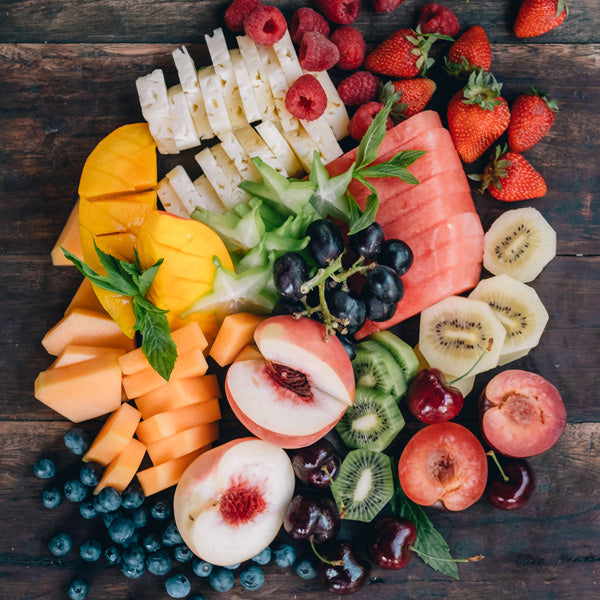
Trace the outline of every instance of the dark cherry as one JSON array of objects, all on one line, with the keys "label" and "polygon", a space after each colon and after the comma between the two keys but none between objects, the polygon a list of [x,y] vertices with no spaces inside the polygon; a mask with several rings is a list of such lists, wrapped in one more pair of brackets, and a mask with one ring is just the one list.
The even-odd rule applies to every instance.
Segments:
[{"label": "dark cherry", "polygon": [[292,455],[292,463],[295,474],[303,483],[320,488],[325,488],[330,486],[330,478],[335,479],[338,473],[341,460],[332,444],[327,440],[323,438],[311,445],[294,451]]},{"label": "dark cherry", "polygon": [[316,544],[335,539],[340,529],[340,517],[335,502],[327,497],[317,498],[299,494],[293,498],[286,511],[284,518],[283,525],[287,533],[294,539],[312,539]]},{"label": "dark cherry", "polygon": [[444,374],[438,369],[429,367],[421,371],[412,379],[406,394],[407,405],[412,414],[420,421],[428,424],[444,422],[452,419],[461,411],[463,404],[463,396],[458,388],[448,386]]},{"label": "dark cherry", "polygon": [[510,510],[520,508],[526,504],[535,490],[535,477],[532,469],[525,459],[515,459],[502,456],[499,460],[502,467],[509,480],[505,482],[496,466],[490,466],[488,482],[485,492],[486,496],[491,504],[499,509]]},{"label": "dark cherry", "polygon": [[335,565],[320,561],[317,568],[318,577],[329,592],[339,595],[346,595],[354,593],[363,587],[370,577],[370,567],[367,561],[361,559],[356,555],[350,542],[342,540],[329,543],[327,548],[323,550],[322,556],[329,562],[340,563]]},{"label": "dark cherry", "polygon": [[417,535],[416,526],[409,520],[390,517],[386,517],[377,521],[370,536],[367,547],[370,558],[380,568],[397,570],[404,568],[408,563],[412,554],[412,547],[416,541]]}]

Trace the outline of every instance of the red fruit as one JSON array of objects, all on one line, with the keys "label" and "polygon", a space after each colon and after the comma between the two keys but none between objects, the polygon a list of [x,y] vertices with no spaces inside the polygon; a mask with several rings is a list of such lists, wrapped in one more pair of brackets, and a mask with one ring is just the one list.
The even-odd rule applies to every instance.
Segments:
[{"label": "red fruit", "polygon": [[307,32],[303,35],[299,51],[299,61],[302,68],[307,71],[322,71],[327,70],[334,66],[339,60],[339,52],[337,46],[329,39],[317,31]]},{"label": "red fruit", "polygon": [[308,7],[300,7],[293,15],[289,28],[293,43],[300,44],[303,34],[309,31],[316,31],[328,37],[330,33],[330,27],[325,18],[319,13]]},{"label": "red fruit", "polygon": [[234,0],[226,10],[224,18],[226,25],[231,31],[238,32],[244,32],[244,21],[247,16],[262,5],[260,0]]},{"label": "red fruit", "polygon": [[346,25],[352,24],[356,19],[360,11],[360,0],[316,0],[315,3],[316,8],[329,20],[337,24]]},{"label": "red fruit", "polygon": [[318,80],[312,74],[305,74],[297,79],[293,85],[288,90],[285,100],[285,104],[287,109],[294,117],[311,121],[317,119],[324,113],[327,106],[327,98],[326,94]]},{"label": "red fruit", "polygon": [[519,38],[535,37],[543,34],[557,27],[564,22],[568,14],[568,8],[565,0],[524,0],[519,10],[514,26],[514,33]]},{"label": "red fruit", "polygon": [[379,79],[374,75],[367,71],[357,71],[340,82],[337,89],[340,97],[346,106],[360,106],[376,99],[379,83]]},{"label": "red fruit", "polygon": [[401,29],[387,38],[377,48],[367,55],[365,66],[369,71],[393,77],[404,78],[416,77],[419,73],[424,74],[433,63],[433,59],[428,57],[429,50],[435,41],[443,37],[438,34],[423,34],[411,29]]},{"label": "red fruit", "polygon": [[415,525],[406,519],[399,519],[391,517],[386,517],[377,521],[370,535],[367,550],[372,561],[380,568],[398,570],[404,568],[408,563],[412,554],[412,550],[417,538],[417,530]]},{"label": "red fruit", "polygon": [[454,36],[458,33],[460,28],[458,19],[454,13],[449,9],[437,3],[428,3],[422,7],[418,23],[423,33],[437,33],[450,36]]},{"label": "red fruit", "polygon": [[358,30],[351,26],[342,26],[335,31],[329,38],[338,48],[340,57],[336,66],[341,69],[348,70],[358,69],[364,62],[366,50],[366,44],[363,35]]},{"label": "red fruit", "polygon": [[[531,165],[522,154],[515,152],[506,152],[506,147],[497,146],[495,156],[486,169],[482,178],[482,192],[486,189],[496,199],[510,202],[537,198],[545,195],[547,189],[543,178]],[[474,179],[481,179],[478,177],[470,177]]]},{"label": "red fruit", "polygon": [[[370,103],[360,106],[351,119],[349,125],[349,133],[352,138],[358,141],[361,140],[376,115],[385,106],[381,103],[377,102],[368,102]],[[393,125],[391,118],[388,117],[386,123],[386,129],[391,129]]]},{"label": "red fruit", "polygon": [[529,93],[519,96],[512,105],[511,112],[511,117],[508,129],[508,143],[511,150],[522,152],[530,148],[547,135],[555,120],[558,109],[558,103],[554,100],[550,100],[543,92],[539,92],[533,85]]},{"label": "red fruit", "polygon": [[400,97],[399,101],[393,108],[393,115],[399,114],[404,118],[408,118],[422,111],[429,101],[436,89],[436,83],[431,79],[424,77],[420,77],[412,79],[400,80],[392,83],[395,92],[400,92]]},{"label": "red fruit", "polygon": [[450,47],[446,61],[446,67],[451,74],[458,74],[479,69],[489,71],[492,58],[490,45],[484,29],[480,26],[476,25],[464,32]]},{"label": "red fruit", "polygon": [[397,8],[404,0],[372,0],[373,7],[377,13],[384,13],[391,12]]},{"label": "red fruit", "polygon": [[499,461],[502,468],[508,479],[505,481],[502,477],[499,470],[496,468],[493,475],[490,474],[486,488],[485,493],[488,500],[494,507],[504,510],[512,510],[520,508],[526,504],[535,490],[535,478],[534,473],[525,459],[513,459],[505,457],[499,457]]},{"label": "red fruit", "polygon": [[443,372],[435,368],[426,368],[419,372],[412,380],[408,388],[406,396],[407,405],[411,413],[421,422],[430,424],[451,420],[459,413],[463,405],[463,396],[458,388],[448,386]]},{"label": "red fruit", "polygon": [[272,45],[283,37],[287,29],[287,23],[281,11],[275,7],[271,6],[260,6],[244,18],[244,28],[245,32],[255,43],[263,45]]},{"label": "red fruit", "polygon": [[510,120],[510,113],[507,102],[500,96],[501,85],[496,81],[492,74],[481,71],[472,72],[465,87],[454,95],[450,101],[447,111],[448,125],[456,149],[461,159],[467,163],[473,162],[483,154],[492,143],[502,135],[507,128]]}]

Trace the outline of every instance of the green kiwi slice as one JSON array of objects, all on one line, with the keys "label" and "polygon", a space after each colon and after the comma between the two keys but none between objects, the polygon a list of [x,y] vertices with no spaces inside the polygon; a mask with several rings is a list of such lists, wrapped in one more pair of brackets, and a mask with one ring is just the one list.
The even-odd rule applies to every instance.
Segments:
[{"label": "green kiwi slice", "polygon": [[394,492],[394,486],[391,459],[383,453],[364,449],[357,449],[349,452],[341,464],[338,475],[331,486],[334,499],[342,518],[366,522],[371,522],[390,500]]},{"label": "green kiwi slice", "polygon": [[350,448],[364,448],[376,451],[381,451],[388,447],[405,424],[404,419],[397,405],[396,401],[391,395],[380,392],[364,386],[358,386],[355,392],[354,404],[348,408],[343,416],[335,427],[345,444]]},{"label": "green kiwi slice", "polygon": [[355,346],[356,355],[352,363],[357,386],[365,386],[384,393],[390,394],[397,400],[403,396],[407,388],[407,384],[402,371],[392,355],[381,345],[373,340],[365,340]]},{"label": "green kiwi slice", "polygon": [[419,364],[419,360],[411,346],[400,338],[389,331],[385,330],[374,333],[370,338],[382,345],[394,358],[402,370],[406,381],[410,382],[417,372]]}]

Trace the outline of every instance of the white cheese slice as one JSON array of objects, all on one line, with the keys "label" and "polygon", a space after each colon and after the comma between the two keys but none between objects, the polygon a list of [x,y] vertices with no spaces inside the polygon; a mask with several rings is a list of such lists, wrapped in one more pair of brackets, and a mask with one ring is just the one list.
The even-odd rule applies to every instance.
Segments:
[{"label": "white cheese slice", "polygon": [[189,108],[181,85],[176,85],[168,89],[168,98],[170,103],[170,107],[173,127],[173,135],[177,149],[181,151],[200,145],[200,140],[195,128]]},{"label": "white cheese slice", "polygon": [[198,72],[198,78],[202,96],[204,101],[208,120],[213,131],[217,135],[224,131],[230,131],[232,127],[229,117],[222,90],[220,77],[215,72],[214,67],[210,66],[202,69]]},{"label": "white cheese slice", "polygon": [[246,127],[235,131],[235,136],[250,158],[259,157],[267,164],[286,177],[290,177],[279,158],[275,156],[268,146],[251,126]]},{"label": "white cheese slice", "polygon": [[243,181],[242,175],[236,167],[234,163],[229,157],[221,144],[217,144],[210,148],[214,157],[217,162],[230,182],[233,188],[229,206],[226,207],[230,208],[241,202],[248,202],[250,198],[249,194],[237,186]]},{"label": "white cheese slice", "polygon": [[290,35],[289,30],[286,30],[284,36],[278,41],[273,44],[273,48],[286,79],[288,87],[292,86],[295,81],[304,74],[298,59],[296,51]]},{"label": "white cheese slice", "polygon": [[180,217],[189,218],[190,214],[184,206],[177,194],[169,182],[166,177],[158,182],[157,187],[157,194],[165,211]]},{"label": "white cheese slice", "polygon": [[237,36],[236,39],[243,60],[251,82],[261,115],[261,120],[272,120],[277,119],[277,114],[275,105],[268,80],[266,70],[260,58],[257,45],[251,39],[246,36]]},{"label": "white cheese slice", "polygon": [[187,212],[189,217],[196,207],[209,208],[221,213],[225,210],[222,204],[218,203],[207,206],[206,202],[197,190],[194,184],[182,165],[178,165],[165,176],[171,187],[178,197],[180,202]]},{"label": "white cheese slice", "polygon": [[319,154],[324,163],[326,161],[320,152],[318,147],[314,140],[310,137],[304,128],[299,128],[298,130],[290,132],[283,132],[284,136],[294,151],[305,172],[310,173],[313,159],[313,156],[315,149]]},{"label": "white cheese slice", "polygon": [[298,177],[303,173],[303,169],[294,152],[285,138],[273,122],[265,121],[256,125],[256,130],[274,154],[280,161],[283,165],[289,177]]},{"label": "white cheese slice", "polygon": [[202,96],[198,80],[198,74],[195,65],[186,48],[175,49],[172,54],[181,84],[197,134],[201,140],[210,139],[214,137],[214,133],[209,123],[205,105]]},{"label": "white cheese slice", "polygon": [[341,99],[335,86],[331,80],[326,70],[320,72],[312,73],[321,84],[328,98],[328,102],[324,116],[331,128],[337,140],[344,138],[348,135],[349,116],[344,103]]},{"label": "white cheese slice", "polygon": [[255,181],[260,181],[261,177],[250,157],[236,137],[233,132],[224,132],[220,137],[222,146],[228,157],[232,161],[244,180]]},{"label": "white cheese slice", "polygon": [[223,214],[226,210],[219,197],[206,176],[203,174],[193,181],[193,185],[201,200],[201,207],[216,213]]},{"label": "white cheese slice", "polygon": [[316,144],[324,160],[325,164],[342,155],[343,151],[337,141],[332,129],[323,115],[317,119],[311,121],[301,120],[302,126]]},{"label": "white cheese slice", "polygon": [[225,170],[216,158],[210,148],[206,148],[195,155],[195,158],[224,206],[229,210],[237,203],[237,199],[235,191],[238,182],[230,180]]},{"label": "white cheese slice", "polygon": [[240,95],[247,122],[250,123],[261,120],[262,116],[249,75],[239,49],[231,49],[230,56]]}]

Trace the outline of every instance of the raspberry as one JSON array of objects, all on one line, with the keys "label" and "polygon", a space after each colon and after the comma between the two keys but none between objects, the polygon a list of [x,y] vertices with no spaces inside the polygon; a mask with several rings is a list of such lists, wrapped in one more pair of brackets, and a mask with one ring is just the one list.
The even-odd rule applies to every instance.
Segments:
[{"label": "raspberry", "polygon": [[297,79],[293,85],[288,90],[285,100],[285,105],[288,110],[294,117],[311,121],[317,119],[324,113],[327,106],[327,98],[326,94],[318,80],[312,74],[305,74]]},{"label": "raspberry", "polygon": [[358,16],[360,9],[360,0],[316,0],[315,5],[317,9],[328,19],[333,22],[338,24],[347,25],[352,24]]},{"label": "raspberry", "polygon": [[397,8],[404,0],[373,0],[373,6],[376,12],[380,13],[384,13],[391,12]]},{"label": "raspberry", "polygon": [[[385,106],[381,103],[377,102],[370,102],[359,107],[349,123],[349,133],[352,138],[358,141],[362,139],[371,123],[376,115]],[[386,123],[386,129],[390,129],[393,125],[392,121],[388,116]]]},{"label": "raspberry", "polygon": [[244,18],[244,28],[245,32],[255,43],[263,45],[272,45],[283,37],[287,29],[287,23],[281,11],[275,7],[271,6],[260,6]]},{"label": "raspberry", "polygon": [[363,63],[366,51],[366,44],[362,35],[358,30],[351,26],[342,26],[331,35],[330,40],[335,43],[339,51],[340,57],[336,66],[341,69],[348,70],[358,69]]},{"label": "raspberry", "polygon": [[379,79],[374,75],[367,71],[357,71],[343,80],[339,85],[337,89],[340,96],[345,105],[352,106],[359,106],[375,100],[378,91]]},{"label": "raspberry", "polygon": [[244,19],[252,12],[262,5],[260,0],[234,0],[226,10],[224,18],[227,27],[234,32],[244,32]]},{"label": "raspberry", "polygon": [[331,68],[338,62],[340,54],[336,45],[322,34],[314,31],[304,33],[300,46],[299,53],[299,61],[302,68],[308,71],[323,71]]},{"label": "raspberry", "polygon": [[437,3],[429,3],[424,5],[421,11],[418,22],[421,28],[422,33],[430,34],[435,33],[451,36],[455,36],[459,31],[460,28],[458,19],[454,13],[449,9]]},{"label": "raspberry", "polygon": [[308,7],[301,7],[293,15],[289,29],[292,39],[296,44],[300,44],[303,35],[308,31],[316,31],[328,37],[330,33],[330,28],[325,18],[319,13]]}]

